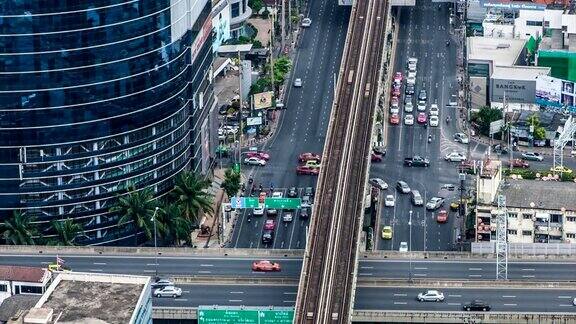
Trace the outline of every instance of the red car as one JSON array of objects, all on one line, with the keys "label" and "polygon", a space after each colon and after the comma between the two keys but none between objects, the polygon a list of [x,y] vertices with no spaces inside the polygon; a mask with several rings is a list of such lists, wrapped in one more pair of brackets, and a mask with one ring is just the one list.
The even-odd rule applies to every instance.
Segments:
[{"label": "red car", "polygon": [[397,125],[400,123],[400,118],[398,114],[391,114],[389,120],[390,124]]},{"label": "red car", "polygon": [[276,225],[275,220],[271,219],[267,219],[264,224],[264,230],[274,230]]},{"label": "red car", "polygon": [[395,83],[401,83],[403,79],[403,75],[402,72],[397,72],[394,74],[393,81]]},{"label": "red car", "polygon": [[298,166],[296,169],[296,173],[299,175],[318,175],[320,169],[318,168],[306,166]]},{"label": "red car", "polygon": [[382,155],[374,154],[376,153],[371,153],[371,161],[374,162],[382,162],[383,158],[382,159]]},{"label": "red car", "polygon": [[279,263],[274,262],[266,260],[260,260],[262,261],[257,261],[253,262],[252,267],[252,271],[259,271],[270,272],[281,271],[281,268]]},{"label": "red car", "polygon": [[420,112],[422,113],[419,113],[417,118],[417,122],[423,124],[427,123],[427,117],[425,113],[424,112]]},{"label": "red car", "polygon": [[509,165],[512,164],[510,165],[514,168],[529,168],[529,163],[522,159],[513,159]]},{"label": "red car", "polygon": [[391,93],[391,95],[395,97],[399,97],[401,93],[400,91],[400,87],[393,87]]},{"label": "red car", "polygon": [[440,223],[446,223],[448,219],[448,214],[446,210],[440,210],[437,215],[437,222]]},{"label": "red car", "polygon": [[306,152],[308,153],[303,153],[299,155],[299,159],[298,157],[299,162],[306,162],[312,160],[320,161],[321,159],[320,155],[314,153]]},{"label": "red car", "polygon": [[259,151],[250,151],[245,153],[245,157],[247,158],[254,157],[267,161],[270,159],[270,155],[267,153]]}]

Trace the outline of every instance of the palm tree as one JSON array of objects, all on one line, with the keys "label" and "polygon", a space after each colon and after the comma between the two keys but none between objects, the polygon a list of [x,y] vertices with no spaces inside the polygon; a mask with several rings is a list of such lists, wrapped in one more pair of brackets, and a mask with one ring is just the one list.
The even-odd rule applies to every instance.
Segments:
[{"label": "palm tree", "polygon": [[137,245],[138,240],[138,236],[137,234],[139,230],[143,231],[147,238],[151,239],[153,235],[153,224],[152,219],[157,202],[153,200],[153,194],[148,188],[138,191],[137,192],[133,186],[126,195],[118,197],[116,204],[109,210],[113,213],[117,213],[120,217],[117,225],[121,225],[132,222],[135,230],[135,245]]},{"label": "palm tree", "polygon": [[198,224],[198,219],[201,213],[213,213],[212,200],[212,196],[207,191],[211,184],[211,181],[207,179],[203,179],[194,173],[183,171],[176,179],[174,188],[171,193],[171,195],[179,206],[186,217],[194,224]]},{"label": "palm tree", "polygon": [[161,208],[158,217],[159,223],[162,224],[162,230],[161,232],[164,239],[172,242],[177,245],[180,245],[183,240],[189,245],[191,242],[190,234],[193,228],[193,224],[183,213],[179,205],[175,204],[167,204]]},{"label": "palm tree", "polygon": [[55,245],[60,245],[71,246],[75,245],[74,239],[84,230],[80,224],[74,223],[73,219],[68,218],[62,221],[55,220],[51,222],[53,228],[57,233],[57,238],[51,242]]},{"label": "palm tree", "polygon": [[5,220],[5,221],[0,227],[0,231],[7,244],[22,245],[35,245],[34,239],[38,234],[37,226],[34,222],[35,218],[24,213],[20,210],[14,210],[11,218]]}]

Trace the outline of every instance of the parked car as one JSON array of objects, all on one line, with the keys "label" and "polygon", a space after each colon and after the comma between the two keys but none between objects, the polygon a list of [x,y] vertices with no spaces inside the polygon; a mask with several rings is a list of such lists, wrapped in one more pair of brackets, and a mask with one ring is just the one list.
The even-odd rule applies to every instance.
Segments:
[{"label": "parked car", "polygon": [[260,261],[256,261],[252,263],[252,271],[275,272],[280,271],[281,271],[281,267],[279,263],[266,260],[262,260]]},{"label": "parked car", "polygon": [[306,28],[311,26],[312,22],[310,18],[303,18],[301,23],[301,27],[302,27]]},{"label": "parked car", "polygon": [[369,178],[369,183],[373,186],[379,188],[380,190],[384,190],[388,189],[388,185],[383,179],[379,178],[371,178],[370,180]]},{"label": "parked car", "polygon": [[491,306],[487,303],[483,301],[479,300],[474,300],[470,302],[463,305],[463,309],[467,311],[489,311],[491,310]]},{"label": "parked car", "polygon": [[418,294],[417,299],[418,301],[423,302],[440,302],[444,301],[444,297],[443,293],[437,290],[428,290],[428,291],[421,293]]},{"label": "parked car", "polygon": [[166,287],[159,288],[155,290],[154,291],[154,296],[159,297],[157,298],[164,297],[171,297],[176,298],[182,296],[182,289],[174,286],[164,286]]},{"label": "parked car", "polygon": [[543,157],[541,154],[534,152],[524,152],[526,153],[522,153],[522,157],[526,160],[541,161],[543,161]]}]

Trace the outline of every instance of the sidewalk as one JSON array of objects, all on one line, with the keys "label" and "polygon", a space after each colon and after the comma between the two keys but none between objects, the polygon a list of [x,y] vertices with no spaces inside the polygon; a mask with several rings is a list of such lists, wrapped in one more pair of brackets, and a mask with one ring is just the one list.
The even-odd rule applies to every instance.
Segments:
[{"label": "sidewalk", "polygon": [[[549,156],[553,156],[554,152],[553,147],[535,147],[521,146],[517,146],[517,150],[513,151],[520,153],[533,152],[538,153],[542,155]],[[489,137],[477,134],[476,136],[471,136],[470,140],[477,143],[482,144],[486,146],[490,146],[490,139]],[[497,140],[492,140],[492,145],[500,144],[504,146],[508,146],[507,141]],[[570,156],[571,148],[567,146],[564,149],[564,156]]]}]

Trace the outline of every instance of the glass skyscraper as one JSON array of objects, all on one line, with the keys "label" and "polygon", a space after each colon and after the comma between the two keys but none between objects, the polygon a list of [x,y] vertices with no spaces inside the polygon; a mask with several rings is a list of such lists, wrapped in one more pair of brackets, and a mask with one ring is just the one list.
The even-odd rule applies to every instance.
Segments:
[{"label": "glass skyscraper", "polygon": [[1,0],[0,5],[0,223],[18,209],[33,216],[49,236],[49,221],[71,218],[84,227],[86,235],[77,239],[79,244],[119,244],[133,234],[129,226],[117,227],[118,216],[109,212],[115,197],[129,186],[150,187],[160,196],[171,189],[174,176],[184,168],[201,172],[208,170],[210,135],[208,131],[208,113],[215,103],[211,82],[211,2],[207,0]]}]

